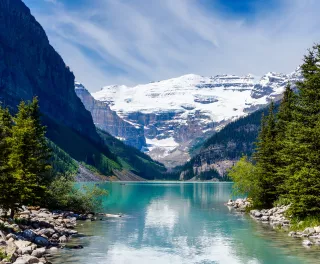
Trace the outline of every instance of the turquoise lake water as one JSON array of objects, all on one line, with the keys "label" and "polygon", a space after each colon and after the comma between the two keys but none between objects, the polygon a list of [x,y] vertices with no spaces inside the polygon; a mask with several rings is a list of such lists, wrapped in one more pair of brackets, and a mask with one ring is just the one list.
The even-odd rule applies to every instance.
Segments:
[{"label": "turquoise lake water", "polygon": [[110,213],[122,213],[126,216],[119,218],[107,218],[93,222],[79,222],[77,230],[87,236],[74,239],[72,243],[84,245],[84,249],[78,250],[61,250],[49,260],[55,263],[87,263],[102,264],[113,263],[140,264],[193,263],[202,264],[217,263],[234,264],[239,263],[262,264],[277,264],[320,263],[320,247],[308,249],[302,246],[301,241],[288,237],[287,233],[276,231],[268,226],[257,222],[247,216],[228,209],[224,204],[230,197],[232,183],[162,183],[126,183],[122,185],[118,183],[104,183],[99,186],[105,188],[110,193],[104,202],[104,211]]}]

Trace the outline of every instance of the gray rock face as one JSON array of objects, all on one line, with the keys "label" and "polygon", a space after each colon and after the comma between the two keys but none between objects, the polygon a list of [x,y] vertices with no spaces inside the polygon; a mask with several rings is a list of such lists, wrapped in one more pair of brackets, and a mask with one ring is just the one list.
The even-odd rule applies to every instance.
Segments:
[{"label": "gray rock face", "polygon": [[42,27],[31,14],[30,11],[21,0],[0,0],[0,101],[11,108],[16,110],[16,105],[22,100],[31,100],[34,96],[38,96],[40,105],[40,110],[47,116],[59,122],[72,128],[96,141],[98,137],[90,114],[83,106],[80,100],[76,95],[74,91],[74,75],[66,65],[62,59],[49,43],[48,39]]},{"label": "gray rock face", "polygon": [[138,127],[131,124],[125,121],[118,116],[116,112],[111,110],[109,106],[105,103],[100,101],[95,100],[82,84],[75,82],[75,90],[77,95],[81,100],[85,107],[91,114],[94,122],[97,127],[109,133],[113,136],[123,140],[128,145],[135,147],[140,150],[147,145],[145,140],[143,126]]}]

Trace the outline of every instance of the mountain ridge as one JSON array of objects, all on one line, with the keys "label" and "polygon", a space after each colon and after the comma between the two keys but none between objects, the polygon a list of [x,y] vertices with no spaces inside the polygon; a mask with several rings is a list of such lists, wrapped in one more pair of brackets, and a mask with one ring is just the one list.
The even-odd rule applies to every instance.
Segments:
[{"label": "mountain ridge", "polygon": [[299,67],[294,72],[287,74],[269,72],[260,78],[255,77],[251,74],[240,76],[226,74],[207,77],[194,74],[188,74],[176,78],[129,87],[124,85],[117,85],[105,86],[99,91],[91,94],[94,99],[104,103],[122,119],[143,131],[146,142],[145,151],[154,159],[163,163],[168,167],[173,167],[181,165],[191,158],[190,151],[197,144],[204,141],[229,123],[262,108],[271,102],[279,100],[285,87],[289,82],[293,85],[302,78]]}]

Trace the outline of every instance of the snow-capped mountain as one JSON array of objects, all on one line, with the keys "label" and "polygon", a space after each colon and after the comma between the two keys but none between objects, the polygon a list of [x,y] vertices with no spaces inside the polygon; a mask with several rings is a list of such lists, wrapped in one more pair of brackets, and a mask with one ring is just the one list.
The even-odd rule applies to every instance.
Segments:
[{"label": "snow-capped mountain", "polygon": [[249,75],[240,77],[233,75],[219,75],[211,77],[207,77],[191,74],[167,80],[129,87],[122,85],[107,86],[91,95],[97,100],[105,103],[123,119],[134,126],[143,128],[147,145],[145,149],[151,157],[164,163],[168,166],[175,166],[189,159],[189,149],[198,142],[206,139],[216,131],[231,121],[257,110],[271,101],[280,99],[285,87],[289,83],[293,84],[297,81],[302,79],[299,69],[289,75],[270,72],[259,79]]}]

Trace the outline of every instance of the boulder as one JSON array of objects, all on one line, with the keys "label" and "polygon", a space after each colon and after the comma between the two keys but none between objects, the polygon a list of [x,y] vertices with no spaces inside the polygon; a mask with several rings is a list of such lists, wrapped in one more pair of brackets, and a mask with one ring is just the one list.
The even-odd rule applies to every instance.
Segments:
[{"label": "boulder", "polygon": [[14,242],[16,246],[20,249],[31,246],[32,243],[29,241],[19,240],[17,240]]},{"label": "boulder", "polygon": [[254,214],[254,216],[258,218],[262,217],[262,213],[258,211],[257,210]]},{"label": "boulder", "polygon": [[46,249],[44,248],[39,248],[35,250],[34,250],[31,255],[32,256],[39,258],[40,258],[46,253]]},{"label": "boulder", "polygon": [[60,243],[66,243],[67,241],[67,237],[64,235],[60,237],[59,240]]},{"label": "boulder", "polygon": [[30,264],[39,263],[39,259],[33,256],[28,255],[24,255],[24,256],[18,258],[14,263],[15,264]]},{"label": "boulder", "polygon": [[16,245],[13,243],[15,242],[7,241],[7,246],[5,250],[5,252],[7,256],[13,256],[17,249]]},{"label": "boulder", "polygon": [[31,246],[26,247],[20,248],[22,256],[23,255],[30,255],[31,254],[33,250],[32,250]]},{"label": "boulder", "polygon": [[303,240],[302,245],[304,246],[308,246],[308,247],[314,244],[309,240]]},{"label": "boulder", "polygon": [[38,234],[42,236],[44,235],[48,237],[50,237],[56,232],[55,230],[51,228],[46,228],[48,229],[43,229],[38,232]]},{"label": "boulder", "polygon": [[35,232],[30,229],[27,229],[23,231],[22,236],[25,238],[30,241],[33,241],[37,235],[36,234]]},{"label": "boulder", "polygon": [[41,236],[37,236],[34,240],[34,243],[40,246],[46,247],[50,244],[48,240],[48,239],[45,238]]},{"label": "boulder", "polygon": [[52,247],[48,249],[45,251],[48,253],[50,253],[58,251],[58,248],[57,247]]},{"label": "boulder", "polygon": [[312,234],[316,232],[314,228],[309,228],[311,227],[307,228],[303,231],[304,234],[308,234],[308,235]]}]

